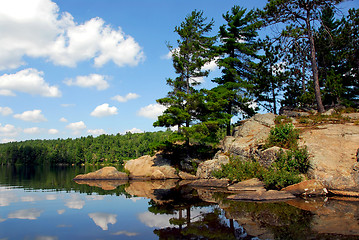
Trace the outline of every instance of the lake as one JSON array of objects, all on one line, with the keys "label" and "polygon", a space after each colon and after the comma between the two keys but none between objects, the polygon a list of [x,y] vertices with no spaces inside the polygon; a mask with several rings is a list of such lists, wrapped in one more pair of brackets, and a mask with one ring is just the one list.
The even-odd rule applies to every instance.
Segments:
[{"label": "lake", "polygon": [[226,195],[215,189],[190,188],[184,182],[170,181],[93,181],[77,183],[71,180],[78,174],[88,172],[96,169],[81,167],[42,167],[0,166],[0,239],[36,239],[40,240],[71,239],[359,239],[359,198],[328,197],[303,199],[299,198],[284,202],[247,202],[226,200]]}]

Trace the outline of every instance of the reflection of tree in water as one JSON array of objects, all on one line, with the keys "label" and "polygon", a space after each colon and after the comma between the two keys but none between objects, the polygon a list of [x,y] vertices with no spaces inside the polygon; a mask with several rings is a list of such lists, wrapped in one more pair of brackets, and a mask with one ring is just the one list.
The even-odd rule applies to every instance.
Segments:
[{"label": "reflection of tree in water", "polygon": [[[239,228],[235,229],[233,220],[226,221],[223,215],[223,211],[215,204],[202,201],[192,189],[181,188],[177,188],[170,191],[155,191],[157,198],[162,200],[161,204],[153,200],[149,202],[150,206],[149,211],[156,214],[177,214],[177,217],[170,218],[169,223],[174,226],[161,229],[154,230],[154,233],[159,236],[159,239],[251,239],[244,236],[243,229]],[[195,213],[191,210],[200,210],[204,207],[212,207],[211,212],[204,212],[200,211]],[[242,234],[241,238],[237,237]],[[167,200],[165,203],[162,201]]]},{"label": "reflection of tree in water", "polygon": [[[313,236],[319,236],[311,230],[313,215],[311,212],[299,209],[283,202],[277,203],[259,202],[246,202],[227,200],[224,198],[216,200],[220,205],[203,202],[195,192],[187,192],[182,189],[171,189],[173,190],[162,195],[162,200],[168,200],[160,204],[154,201],[150,201],[149,211],[158,214],[176,214],[177,216],[170,219],[169,223],[174,226],[155,230],[153,231],[161,239],[252,239],[256,237],[279,239],[313,239]],[[206,212],[196,211],[206,206],[212,211]],[[255,228],[250,229],[250,224],[255,225]]]},{"label": "reflection of tree in water", "polygon": [[240,220],[249,219],[259,227],[265,230],[272,235],[274,239],[312,239],[314,234],[311,228],[314,214],[310,212],[291,206],[284,202],[247,202],[237,201],[223,200],[221,205],[225,206],[224,209],[227,218],[235,219],[239,224],[246,228]]}]

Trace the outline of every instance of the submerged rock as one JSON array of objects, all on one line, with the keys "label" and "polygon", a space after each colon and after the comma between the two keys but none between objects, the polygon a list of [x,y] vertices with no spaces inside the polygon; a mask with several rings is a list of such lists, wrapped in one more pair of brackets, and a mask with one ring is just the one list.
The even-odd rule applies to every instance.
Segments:
[{"label": "submerged rock", "polygon": [[235,195],[232,195],[227,198],[233,200],[254,201],[276,201],[290,199],[296,198],[294,195],[288,192],[282,191],[271,190],[267,191],[264,189],[265,190],[255,191],[244,191]]},{"label": "submerged rock", "polygon": [[101,169],[94,172],[89,173],[85,174],[78,175],[73,179],[76,180],[124,180],[128,179],[128,178],[127,174],[123,172],[119,172],[115,167],[105,167]]},{"label": "submerged rock", "polygon": [[286,187],[281,190],[284,191],[292,193],[293,195],[297,195],[316,196],[324,195],[328,194],[328,191],[323,185],[320,181],[316,180],[312,179],[314,180],[309,180],[303,181],[299,183],[292,185]]}]

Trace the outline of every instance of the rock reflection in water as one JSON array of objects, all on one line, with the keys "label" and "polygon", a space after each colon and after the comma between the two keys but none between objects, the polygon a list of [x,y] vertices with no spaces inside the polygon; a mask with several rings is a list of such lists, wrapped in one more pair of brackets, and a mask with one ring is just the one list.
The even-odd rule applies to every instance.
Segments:
[{"label": "rock reflection in water", "polygon": [[[155,228],[154,233],[161,239],[250,239],[255,238],[266,239],[359,239],[359,201],[355,198],[344,199],[340,198],[315,198],[303,199],[299,198],[283,202],[251,202],[228,200],[225,193],[220,190],[205,188],[194,188],[184,184],[178,184],[177,180],[167,181],[135,181],[123,182],[126,193],[130,195],[150,199],[147,215],[140,216],[145,222],[147,218],[165,219],[166,223],[150,225]],[[108,183],[96,183],[98,187],[108,186]],[[88,184],[95,187],[94,183]]]}]

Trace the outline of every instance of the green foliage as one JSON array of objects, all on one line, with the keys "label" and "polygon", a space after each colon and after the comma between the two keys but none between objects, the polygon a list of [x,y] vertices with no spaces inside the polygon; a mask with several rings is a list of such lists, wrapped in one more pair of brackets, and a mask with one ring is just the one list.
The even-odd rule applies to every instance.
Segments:
[{"label": "green foliage", "polygon": [[270,168],[266,171],[263,172],[265,173],[261,176],[260,180],[262,180],[265,185],[267,189],[272,189],[279,190],[287,186],[295,184],[301,182],[302,180],[301,176],[295,172],[289,171],[285,170],[287,169]]},{"label": "green foliage", "polygon": [[221,41],[220,45],[216,47],[216,51],[219,56],[217,62],[218,66],[222,68],[222,76],[211,80],[219,85],[212,90],[212,94],[216,94],[221,101],[222,111],[231,116],[227,121],[226,125],[227,129],[226,134],[231,135],[231,125],[230,118],[241,113],[249,116],[254,115],[255,111],[250,105],[252,101],[248,91],[252,87],[250,80],[252,77],[253,62],[257,57],[257,42],[258,30],[261,26],[261,22],[257,21],[257,17],[254,11],[248,11],[235,5],[230,11],[222,15],[227,24],[221,26],[219,32],[219,37]]},{"label": "green foliage", "polygon": [[222,164],[222,169],[213,172],[213,176],[217,178],[227,178],[231,180],[232,181],[236,180],[237,181],[241,181],[246,180],[252,178],[260,178],[262,177],[265,170],[258,162],[252,161],[245,161],[239,158],[233,157],[230,160],[229,164],[223,165]]},{"label": "green foliage", "polygon": [[293,172],[306,173],[309,169],[310,167],[309,156],[308,152],[306,148],[298,148],[292,150],[286,151],[282,151],[280,152],[278,157],[275,162],[275,167],[278,169],[282,169],[289,172]]},{"label": "green foliage", "polygon": [[277,125],[273,128],[270,131],[270,133],[266,143],[264,147],[269,148],[273,146],[276,146],[289,149],[297,148],[298,144],[297,145],[297,140],[299,137],[299,130],[294,128],[294,126],[290,123],[286,123],[288,124],[281,124]]},{"label": "green foliage", "polygon": [[[299,154],[306,154],[305,153],[294,153],[288,157],[281,157],[281,159],[276,161],[274,165],[269,168],[265,168],[256,161],[247,160],[243,160],[239,158],[231,157],[229,164],[222,165],[222,169],[212,172],[213,176],[217,178],[227,178],[232,181],[241,181],[253,178],[257,178],[261,180],[265,185],[266,189],[280,189],[287,186],[300,182],[302,180],[299,174],[299,169],[304,171],[306,167],[307,161],[302,166],[300,160],[303,160]],[[295,166],[297,169],[289,167],[290,164]],[[299,157],[299,160],[294,158]]]},{"label": "green foliage", "polygon": [[128,133],[121,135],[101,135],[95,138],[91,136],[74,139],[40,140],[32,140],[21,142],[16,142],[0,144],[0,164],[36,164],[34,165],[47,164],[53,165],[60,164],[91,164],[114,165],[121,165],[125,160],[137,158],[143,155],[152,154],[160,142],[164,142],[172,132],[167,130],[166,132]]}]

